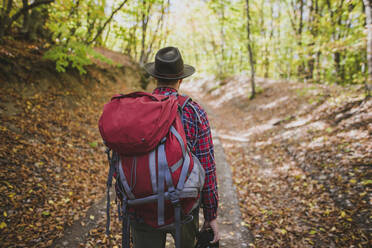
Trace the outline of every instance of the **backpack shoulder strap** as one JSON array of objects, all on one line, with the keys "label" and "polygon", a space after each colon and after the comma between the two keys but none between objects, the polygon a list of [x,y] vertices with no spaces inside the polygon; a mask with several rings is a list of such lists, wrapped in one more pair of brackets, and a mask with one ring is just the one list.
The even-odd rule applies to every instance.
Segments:
[{"label": "backpack shoulder strap", "polygon": [[[197,117],[197,120],[198,124],[196,127],[196,138],[193,144],[190,144],[188,141],[188,145],[191,151],[191,147],[194,147],[198,139],[199,126],[198,128],[198,126],[201,122],[202,124],[199,112],[196,109],[192,104],[187,105],[191,107],[191,108],[195,113]],[[192,100],[191,97],[188,96],[184,94],[180,95],[178,95],[178,101],[182,111],[183,111],[185,106]]]},{"label": "backpack shoulder strap", "polygon": [[178,95],[178,99],[179,105],[180,105],[182,110],[183,110],[185,106],[186,106],[188,102],[192,100],[190,97],[184,94],[180,95]]}]

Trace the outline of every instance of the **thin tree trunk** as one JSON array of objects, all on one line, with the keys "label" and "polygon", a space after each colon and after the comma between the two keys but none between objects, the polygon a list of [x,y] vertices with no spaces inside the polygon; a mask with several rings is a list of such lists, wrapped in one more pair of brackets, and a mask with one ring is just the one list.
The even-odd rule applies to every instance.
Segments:
[{"label": "thin tree trunk", "polygon": [[[318,0],[312,0],[311,2],[309,14],[309,28],[313,41],[317,37],[319,32],[318,31],[319,23],[318,19],[319,15],[319,9]],[[314,77],[314,72],[318,57],[318,52],[314,51],[316,49],[314,49],[316,45],[315,41],[314,41],[309,44],[310,50],[310,58],[307,63],[308,65],[308,69],[306,77],[307,80],[313,81]]]},{"label": "thin tree trunk", "polygon": [[110,34],[111,30],[111,25],[109,24],[105,39],[104,40],[102,45],[105,47],[106,47],[106,44]]},{"label": "thin tree trunk", "polygon": [[144,65],[145,57],[145,52],[146,38],[146,34],[148,25],[150,18],[150,13],[152,5],[152,3],[148,3],[148,6],[146,6],[146,1],[144,0],[142,0],[143,7],[142,12],[142,36],[141,47],[140,60],[139,62],[141,66]]},{"label": "thin tree trunk", "polygon": [[[266,41],[265,48],[265,63],[264,61],[265,66],[265,70],[264,77],[267,78],[269,77],[270,71],[270,63],[269,56],[270,54],[269,49],[269,45]],[[274,33],[274,14],[273,3],[274,2],[270,1],[270,6],[271,6],[270,10],[271,16],[270,33],[269,37],[270,43],[271,45]]]},{"label": "thin tree trunk", "polygon": [[255,87],[255,74],[254,61],[252,48],[251,43],[252,43],[251,40],[250,19],[250,13],[249,4],[249,0],[246,0],[246,4],[247,22],[247,31],[248,45],[247,43],[248,48],[249,56],[251,71],[251,89],[252,87],[250,99],[252,99],[254,98],[256,94]]},{"label": "thin tree trunk", "polygon": [[168,26],[169,28],[169,25],[165,23],[169,20],[170,12],[170,0],[167,0],[167,4],[168,8],[167,9],[167,13],[166,15],[167,19],[164,19],[166,20],[162,22],[161,30],[162,34],[162,39],[159,39],[158,42],[158,46],[156,46],[160,48],[166,45],[164,44],[167,44],[167,40],[170,32]]},{"label": "thin tree trunk", "polygon": [[152,51],[153,46],[155,42],[157,36],[158,37],[160,37],[160,35],[158,36],[157,33],[161,31],[161,28],[163,23],[165,12],[166,5],[164,5],[164,0],[161,3],[162,6],[161,11],[161,15],[158,20],[155,31],[153,34],[152,38],[149,44],[148,43],[147,51],[145,51],[145,55],[143,60],[142,62],[146,64]]},{"label": "thin tree trunk", "polygon": [[[134,51],[134,60],[137,61],[138,61],[138,56],[137,41],[136,35],[134,37],[135,41],[133,45]],[[139,12],[137,12],[136,19],[136,29],[138,28],[137,26],[140,21],[140,16]],[[136,33],[136,31],[134,32]]]},{"label": "thin tree trunk", "polygon": [[365,7],[366,18],[367,36],[367,55],[368,73],[368,77],[365,83],[365,87],[367,95],[368,96],[370,96],[370,89],[372,86],[372,0],[363,0]]},{"label": "thin tree trunk", "polygon": [[[297,38],[299,39],[298,44],[300,48],[301,51],[302,49],[302,35],[303,27],[304,9],[304,0],[300,0],[300,16],[298,32],[299,37]],[[301,62],[300,66],[299,64],[298,73],[299,78],[300,76],[301,78],[304,73],[305,69],[305,66],[304,57],[302,53],[300,57],[301,61]]]},{"label": "thin tree trunk", "polygon": [[[29,11],[26,11],[23,16],[23,20],[21,32],[23,35],[27,36],[29,24]],[[28,0],[22,0],[22,4],[23,8],[27,7],[28,5]]]},{"label": "thin tree trunk", "polygon": [[[340,38],[340,34],[336,32],[337,25],[340,26],[341,24],[342,19],[342,15],[341,13],[344,2],[344,0],[339,1],[339,4],[336,10],[332,9],[332,5],[330,0],[327,0],[326,3],[327,4],[330,15],[331,21],[331,25],[334,27],[332,32],[332,36],[333,40],[339,40]],[[342,56],[340,51],[336,51],[334,54],[334,64],[336,72],[337,83],[339,84],[343,82],[344,76],[344,70],[342,65],[341,64],[341,60]],[[334,17],[338,17],[337,21]]]},{"label": "thin tree trunk", "polygon": [[99,29],[96,34],[94,38],[92,40],[87,43],[89,45],[93,43],[93,42],[97,40],[97,39],[101,34],[104,30],[106,26],[110,23],[114,16],[125,4],[128,0],[124,0],[111,14],[109,18],[105,21],[104,25],[100,28]]},{"label": "thin tree trunk", "polygon": [[8,23],[9,23],[10,19],[9,17],[11,9],[12,9],[13,1],[14,0],[8,0],[7,2],[7,6],[5,9],[6,1],[3,1],[3,12],[1,16],[0,23],[0,41],[4,35],[5,35]]},{"label": "thin tree trunk", "polygon": [[221,66],[219,72],[219,78],[222,79],[225,75],[225,66],[226,62],[225,53],[225,19],[225,10],[224,3],[222,3],[221,6],[221,22],[220,27],[221,43]]}]

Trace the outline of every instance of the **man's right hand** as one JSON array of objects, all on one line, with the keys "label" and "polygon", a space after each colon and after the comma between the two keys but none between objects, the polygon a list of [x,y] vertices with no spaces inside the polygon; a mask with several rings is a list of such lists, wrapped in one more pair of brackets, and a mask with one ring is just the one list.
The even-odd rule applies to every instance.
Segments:
[{"label": "man's right hand", "polygon": [[218,228],[217,217],[216,219],[209,221],[211,222],[205,221],[203,226],[202,229],[205,229],[209,227],[212,228],[214,235],[214,239],[210,242],[212,243],[216,243],[218,240],[219,242],[220,236]]}]

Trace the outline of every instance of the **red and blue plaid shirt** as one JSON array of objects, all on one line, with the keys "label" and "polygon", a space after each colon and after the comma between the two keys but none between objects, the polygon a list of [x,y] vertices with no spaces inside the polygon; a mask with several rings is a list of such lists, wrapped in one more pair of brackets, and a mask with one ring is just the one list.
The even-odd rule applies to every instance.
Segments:
[{"label": "red and blue plaid shirt", "polygon": [[[184,107],[182,119],[184,126],[186,137],[188,141],[192,146],[192,152],[199,160],[205,171],[205,183],[202,192],[202,205],[205,221],[211,221],[217,217],[218,199],[218,194],[215,162],[214,157],[214,150],[210,127],[207,115],[202,107],[194,101],[191,101]],[[152,94],[158,94],[165,95],[172,94],[179,95],[176,89],[165,87],[159,87],[154,90]],[[192,104],[197,113],[196,114],[192,107],[187,105]],[[198,115],[199,115],[200,121],[198,119]]]}]

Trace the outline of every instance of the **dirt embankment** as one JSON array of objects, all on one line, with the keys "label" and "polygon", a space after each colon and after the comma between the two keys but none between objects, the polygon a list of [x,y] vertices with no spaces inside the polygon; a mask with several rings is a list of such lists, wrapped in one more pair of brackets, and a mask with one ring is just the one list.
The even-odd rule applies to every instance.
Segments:
[{"label": "dirt embankment", "polygon": [[97,127],[98,119],[104,103],[114,94],[138,87],[140,79],[137,66],[124,56],[102,49],[97,49],[122,66],[111,66],[97,61],[93,64],[87,67],[87,74],[81,75],[75,70],[70,69],[65,73],[56,72],[54,63],[43,59],[44,48],[42,44],[29,44],[16,41],[0,46],[0,140],[1,144],[0,153],[0,247],[46,247],[51,245],[54,239],[62,235],[65,227],[84,216],[87,210],[95,201],[103,196],[107,169],[104,148]]},{"label": "dirt embankment", "polygon": [[212,121],[222,142],[233,171],[233,179],[237,189],[245,225],[254,233],[256,247],[370,247],[372,228],[371,218],[372,214],[372,142],[372,99],[364,100],[362,87],[353,87],[345,88],[333,86],[311,85],[291,82],[257,79],[261,93],[252,101],[248,100],[250,83],[246,77],[235,77],[222,86],[208,79],[197,81],[186,87],[192,89],[203,89],[195,93],[203,96],[203,101],[215,111]]}]

